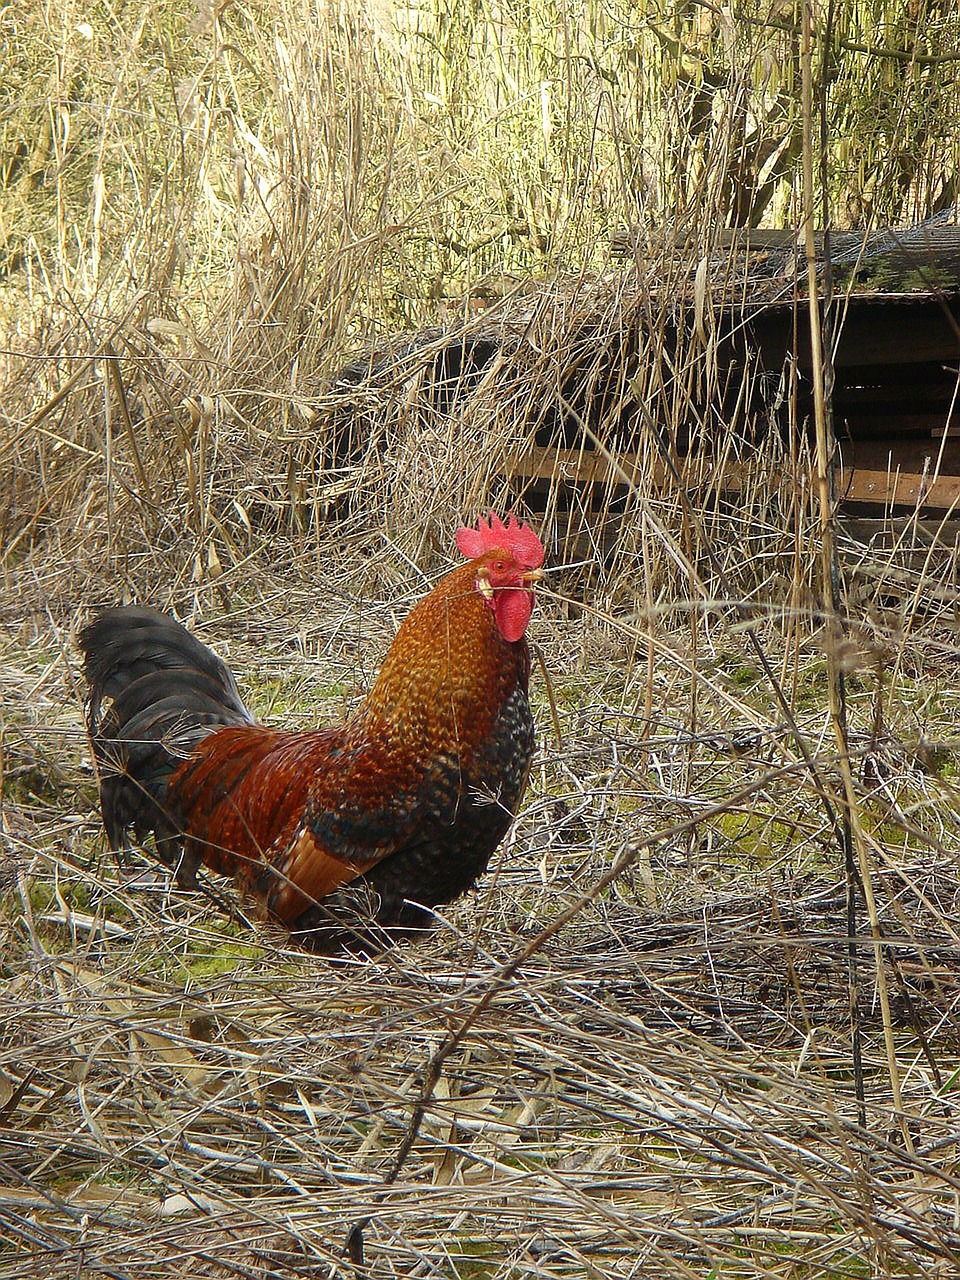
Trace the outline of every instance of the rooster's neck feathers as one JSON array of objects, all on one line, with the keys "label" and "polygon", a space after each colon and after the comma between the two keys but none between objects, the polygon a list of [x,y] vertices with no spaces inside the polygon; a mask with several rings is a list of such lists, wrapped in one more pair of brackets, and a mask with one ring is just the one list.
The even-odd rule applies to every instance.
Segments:
[{"label": "rooster's neck feathers", "polygon": [[463,747],[461,714],[469,709],[471,738],[484,735],[490,726],[477,724],[478,709],[492,721],[503,701],[519,683],[525,693],[529,676],[529,652],[525,639],[509,644],[499,632],[494,613],[476,587],[476,565],[470,562],[449,573],[405,618],[385,659],[378,678],[356,717],[354,728],[367,733],[374,725],[396,737],[397,745],[409,750],[423,745],[456,753]]}]

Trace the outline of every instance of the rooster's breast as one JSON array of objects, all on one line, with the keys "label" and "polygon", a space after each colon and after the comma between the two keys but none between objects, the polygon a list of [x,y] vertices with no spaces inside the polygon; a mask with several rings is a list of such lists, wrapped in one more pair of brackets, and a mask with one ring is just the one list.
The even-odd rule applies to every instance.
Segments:
[{"label": "rooster's breast", "polygon": [[[518,686],[507,698],[487,737],[462,752],[439,752],[426,763],[413,792],[382,797],[385,808],[410,814],[407,829],[395,849],[364,874],[304,913],[293,926],[307,944],[322,950],[368,941],[377,934],[402,933],[430,925],[429,909],[450,902],[471,887],[484,870],[515,816],[525,788],[535,743],[534,724],[526,692]],[[363,821],[380,827],[380,821],[369,811]]]}]

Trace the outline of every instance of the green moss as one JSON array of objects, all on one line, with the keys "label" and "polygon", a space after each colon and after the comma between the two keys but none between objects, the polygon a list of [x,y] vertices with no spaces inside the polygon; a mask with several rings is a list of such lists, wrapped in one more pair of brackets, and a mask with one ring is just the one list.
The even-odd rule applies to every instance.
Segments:
[{"label": "green moss", "polygon": [[795,843],[797,836],[795,824],[774,818],[767,814],[753,811],[732,810],[720,815],[716,821],[716,826],[741,855],[752,860],[768,858],[771,854],[778,856],[784,848]]},{"label": "green moss", "polygon": [[797,704],[800,709],[808,709],[812,707],[823,707],[828,688],[829,680],[826,662],[823,658],[811,663],[803,668],[797,688]]},{"label": "green moss", "polygon": [[448,1256],[455,1276],[460,1280],[486,1280],[498,1272],[502,1250],[501,1246],[489,1240],[470,1238],[454,1242]]},{"label": "green moss", "polygon": [[756,667],[748,664],[738,666],[730,673],[729,678],[736,688],[750,687],[763,677],[763,673]]},{"label": "green moss", "polygon": [[28,887],[28,898],[31,910],[35,917],[62,910],[61,903],[66,904],[67,908],[86,913],[91,909],[91,893],[89,884],[82,880],[66,876],[61,876],[56,888],[51,880],[30,879]]},{"label": "green moss", "polygon": [[57,803],[63,796],[66,782],[56,769],[46,770],[39,760],[20,768],[12,770],[4,776],[3,785],[5,801],[14,804]]},{"label": "green moss", "polygon": [[187,954],[179,958],[179,967],[192,981],[201,981],[227,974],[236,969],[241,962],[257,958],[262,950],[257,944],[224,938],[216,943],[199,946],[192,944]]},{"label": "green moss", "polygon": [[912,744],[915,761],[925,772],[944,779],[952,779],[958,774],[955,754],[949,745],[942,741],[932,741],[922,738]]},{"label": "green moss", "polygon": [[[789,1241],[779,1244],[775,1242],[764,1242],[762,1246],[745,1238],[737,1253],[754,1263],[764,1263],[762,1270],[767,1271],[766,1260],[771,1257],[788,1261],[788,1269],[777,1268],[777,1274],[787,1280],[856,1280],[876,1274],[871,1264],[861,1253],[852,1253],[845,1247],[838,1248],[836,1256],[825,1264],[821,1261],[809,1264],[795,1257],[798,1245]],[[710,1272],[719,1276],[723,1272]]]}]

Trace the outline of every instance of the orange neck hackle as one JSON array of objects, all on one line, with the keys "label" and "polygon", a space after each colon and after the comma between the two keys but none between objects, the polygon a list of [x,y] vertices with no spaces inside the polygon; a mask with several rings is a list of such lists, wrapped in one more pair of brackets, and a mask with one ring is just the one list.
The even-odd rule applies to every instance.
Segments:
[{"label": "orange neck hackle", "polygon": [[[522,633],[513,642],[504,637],[496,612],[477,584],[496,552],[489,552],[448,573],[406,616],[386,657],[377,680],[358,714],[358,722],[389,724],[412,745],[426,741],[443,749],[460,750],[467,725],[471,734],[487,732],[502,703],[519,681],[525,686],[529,675],[529,652]],[[532,599],[532,592],[525,586],[521,594]]]}]

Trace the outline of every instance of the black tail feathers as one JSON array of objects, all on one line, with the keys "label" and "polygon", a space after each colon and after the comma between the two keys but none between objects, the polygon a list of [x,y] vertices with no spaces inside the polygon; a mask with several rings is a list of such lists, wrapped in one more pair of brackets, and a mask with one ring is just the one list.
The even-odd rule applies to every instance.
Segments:
[{"label": "black tail feathers", "polygon": [[169,777],[204,735],[219,727],[252,722],[252,718],[243,705],[233,677],[223,661],[172,618],[148,607],[106,608],[81,630],[78,639],[90,692],[87,707],[87,727],[100,778],[101,810],[110,847],[121,850],[131,829],[140,841],[153,831],[158,855],[166,862],[176,865],[182,846],[177,815],[166,802]]}]

